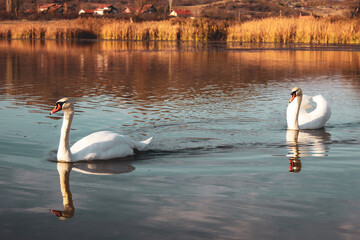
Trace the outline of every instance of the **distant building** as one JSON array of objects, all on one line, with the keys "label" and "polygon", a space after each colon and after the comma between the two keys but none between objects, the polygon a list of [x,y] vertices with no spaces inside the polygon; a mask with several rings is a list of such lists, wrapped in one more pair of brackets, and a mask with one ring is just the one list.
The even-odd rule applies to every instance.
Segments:
[{"label": "distant building", "polygon": [[63,6],[60,4],[55,3],[51,3],[49,4],[44,4],[40,6],[39,5],[38,12],[41,13],[62,13],[63,11]]},{"label": "distant building", "polygon": [[79,11],[79,15],[93,15],[94,14],[94,10],[86,9],[82,9]]},{"label": "distant building", "polygon": [[[145,5],[141,10],[140,13],[149,13],[149,14],[153,13],[157,11],[155,7],[151,4],[149,4]],[[134,7],[128,6],[128,8],[127,6],[123,12],[127,14],[137,14],[139,13],[139,9]]]},{"label": "distant building", "polygon": [[115,14],[119,11],[112,5],[101,5],[95,9],[94,12],[95,14],[102,15],[107,14],[111,14],[111,13]]},{"label": "distant building", "polygon": [[100,15],[111,14],[115,14],[119,11],[112,5],[106,4],[98,6],[94,9],[82,9],[79,11],[79,15]]},{"label": "distant building", "polygon": [[126,7],[124,11],[123,12],[127,14],[129,14],[136,13],[138,10],[136,8],[132,7]]},{"label": "distant building", "polygon": [[174,9],[170,12],[169,16],[178,17],[193,17],[193,15],[191,11],[187,9]]}]

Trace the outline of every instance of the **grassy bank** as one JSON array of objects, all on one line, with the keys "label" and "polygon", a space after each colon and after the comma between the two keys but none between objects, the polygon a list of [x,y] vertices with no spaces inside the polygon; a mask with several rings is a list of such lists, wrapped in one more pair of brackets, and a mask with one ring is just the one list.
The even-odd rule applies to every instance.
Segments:
[{"label": "grassy bank", "polygon": [[121,40],[167,40],[172,41],[176,40],[187,41],[209,41],[214,40],[219,41],[246,42],[267,42],[300,43],[343,44],[360,44],[360,28],[358,20],[347,20],[331,22],[325,19],[270,18],[242,23],[236,22],[230,23],[223,21],[216,21],[204,19],[186,20],[177,20],[175,19],[164,21],[132,23],[133,22],[107,19],[93,18],[88,19],[64,20],[55,21],[33,22],[12,21],[14,22],[0,22],[0,38],[7,39],[104,39],[108,40],[112,39]]}]

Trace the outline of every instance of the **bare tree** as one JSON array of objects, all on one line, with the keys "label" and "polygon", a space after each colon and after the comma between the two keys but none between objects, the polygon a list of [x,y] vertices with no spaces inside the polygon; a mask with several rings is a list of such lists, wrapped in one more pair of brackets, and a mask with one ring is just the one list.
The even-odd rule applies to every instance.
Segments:
[{"label": "bare tree", "polygon": [[144,8],[146,5],[151,3],[151,0],[135,0],[135,6],[138,12],[137,11],[138,16],[144,9]]},{"label": "bare tree", "polygon": [[19,12],[21,1],[19,0],[6,0],[6,10],[8,13],[15,14],[17,17],[18,12]]},{"label": "bare tree", "polygon": [[351,17],[354,17],[359,16],[360,12],[360,0],[344,0],[344,4],[347,6],[351,13]]}]

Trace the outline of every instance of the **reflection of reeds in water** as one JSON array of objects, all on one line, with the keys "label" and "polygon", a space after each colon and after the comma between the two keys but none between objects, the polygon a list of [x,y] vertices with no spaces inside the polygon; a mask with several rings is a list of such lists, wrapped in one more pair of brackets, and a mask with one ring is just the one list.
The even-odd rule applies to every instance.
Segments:
[{"label": "reflection of reeds in water", "polygon": [[[194,86],[194,72],[199,71],[210,80],[197,82],[195,91],[200,92],[208,85],[223,85],[223,90],[231,93],[235,83],[240,85],[247,86],[250,78],[252,83],[266,83],[267,79],[276,79],[280,82],[293,77],[304,78],[316,73],[321,76],[336,75],[341,75],[345,78],[353,76],[354,70],[360,68],[360,53],[348,51],[192,51],[207,45],[200,43],[196,44],[159,41],[142,42],[136,41],[91,41],[87,42],[65,41],[0,41],[0,54],[3,60],[0,64],[0,70],[5,76],[0,82],[6,88],[0,88],[0,94],[29,96],[27,95],[42,96],[38,100],[47,106],[57,100],[54,96],[62,95],[76,97],[85,96],[91,94],[99,95],[108,93],[109,89],[116,96],[132,93],[136,93],[136,99],[146,99],[151,96],[159,99],[170,98],[169,89],[187,90]],[[225,69],[221,73],[221,82],[211,76],[217,76],[219,69]],[[61,81],[52,81],[56,75],[61,72]],[[234,63],[241,64],[241,68],[236,67]],[[133,55],[132,50],[139,50]],[[355,81],[349,84],[359,84]],[[181,78],[177,73],[181,72]],[[31,105],[36,104],[32,100]]]},{"label": "reflection of reeds in water", "polygon": [[[227,54],[229,57],[243,61],[243,64],[251,66],[255,64],[263,65],[262,68],[266,68],[271,63],[271,69],[283,69],[297,71],[297,74],[301,75],[315,70],[330,74],[334,69],[340,69],[347,74],[351,73],[355,69],[360,67],[360,53],[356,51],[263,51],[259,52],[243,51],[232,51]],[[3,49],[21,53],[30,52],[45,52],[49,54],[53,53],[57,55],[67,55],[92,54],[96,51],[102,51],[102,54],[107,56],[116,55],[124,51],[155,51],[159,55],[163,54],[167,55],[169,51],[177,51],[192,52],[195,50],[202,50],[208,46],[200,43],[181,43],[162,41],[152,41],[148,42],[132,41],[119,41],[75,42],[70,41],[66,42],[58,41],[0,41],[0,51]],[[229,49],[237,49],[239,44],[229,44],[223,46]],[[339,74],[338,70],[334,74]]]},{"label": "reflection of reeds in water", "polygon": [[92,54],[96,51],[100,51],[107,55],[118,55],[123,52],[132,51],[150,51],[159,54],[165,53],[166,54],[173,51],[192,52],[199,50],[205,50],[209,49],[207,44],[204,44],[200,42],[186,42],[162,41],[90,41],[48,41],[16,40],[9,41],[0,41],[0,51],[3,49],[7,50],[11,49],[12,52],[24,53],[29,52],[55,53],[58,55],[77,55],[80,53],[88,53]]},{"label": "reflection of reeds in water", "polygon": [[142,22],[138,23],[108,19],[94,18],[84,19],[35,22],[24,22],[16,21],[0,24],[0,38],[23,39],[94,39],[139,40],[164,40],[201,41],[222,40],[238,42],[267,42],[290,43],[309,43],[332,44],[356,44],[360,43],[360,28],[357,20],[349,20],[332,22],[326,19],[306,19],[284,18],[269,18],[242,23],[234,22],[230,24],[225,21],[219,21],[204,19],[175,20]]}]

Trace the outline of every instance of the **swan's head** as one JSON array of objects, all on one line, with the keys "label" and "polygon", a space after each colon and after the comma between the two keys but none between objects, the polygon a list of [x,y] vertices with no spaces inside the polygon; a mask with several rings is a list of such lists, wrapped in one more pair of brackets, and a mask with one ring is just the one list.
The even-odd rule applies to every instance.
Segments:
[{"label": "swan's head", "polygon": [[296,97],[301,96],[302,96],[302,90],[298,87],[294,87],[291,92],[291,97],[289,101],[290,104]]},{"label": "swan's head", "polygon": [[69,98],[63,98],[59,100],[58,100],[55,105],[54,109],[50,112],[50,115],[62,110],[65,111],[69,110],[73,110],[74,108],[74,106],[72,102]]}]

